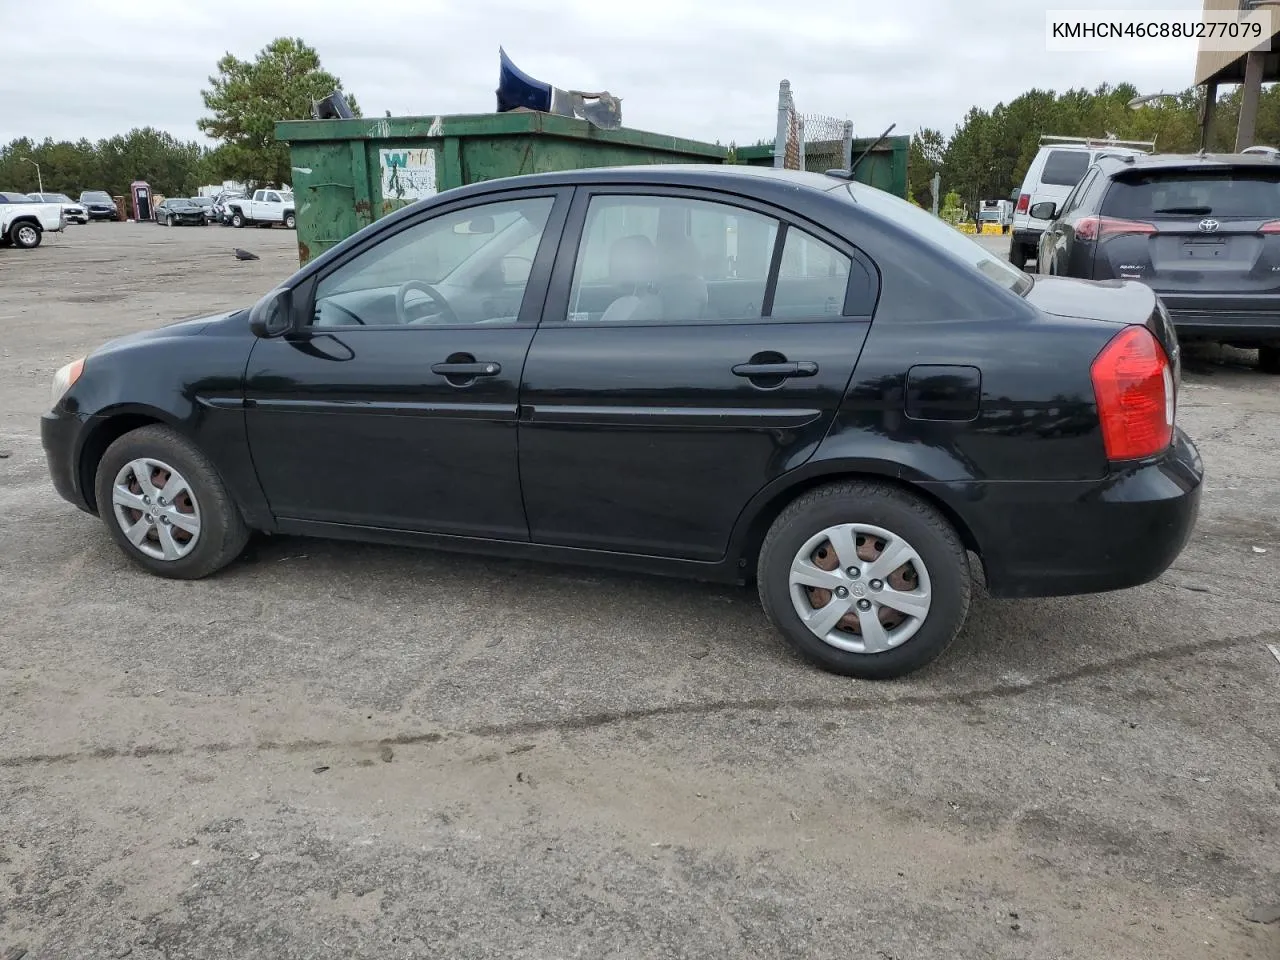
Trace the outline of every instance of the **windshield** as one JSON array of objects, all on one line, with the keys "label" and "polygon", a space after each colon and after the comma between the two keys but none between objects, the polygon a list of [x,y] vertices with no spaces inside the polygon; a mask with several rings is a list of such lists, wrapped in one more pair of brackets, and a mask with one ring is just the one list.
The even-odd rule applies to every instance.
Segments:
[{"label": "windshield", "polygon": [[85,201],[102,202],[111,202],[110,196],[106,193],[102,191],[87,191],[81,194],[81,199]]},{"label": "windshield", "polygon": [[1280,219],[1280,171],[1240,168],[1233,170],[1194,171],[1188,170],[1168,170],[1117,179],[1108,191],[1101,212],[1107,216],[1139,220],[1165,216],[1218,217],[1234,217],[1265,220]]},{"label": "windshield", "polygon": [[918,207],[887,192],[861,184],[847,184],[845,188],[854,202],[910,231],[923,241],[962,261],[999,285],[1021,296],[1032,287],[1031,277],[991,253],[977,242],[962,234],[949,224]]}]

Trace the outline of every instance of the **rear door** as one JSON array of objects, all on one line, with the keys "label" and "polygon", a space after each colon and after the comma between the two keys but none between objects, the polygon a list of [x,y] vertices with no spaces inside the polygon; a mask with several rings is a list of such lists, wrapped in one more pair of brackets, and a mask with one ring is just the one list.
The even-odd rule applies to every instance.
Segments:
[{"label": "rear door", "polygon": [[1143,280],[1160,294],[1171,310],[1228,305],[1239,310],[1275,310],[1280,307],[1280,170],[1269,165],[1199,164],[1193,167],[1126,171],[1118,175],[1102,199],[1094,250],[1094,274],[1099,279],[1112,277]]},{"label": "rear door", "polygon": [[521,483],[533,542],[700,560],[720,559],[743,506],[764,484],[812,456],[841,401],[870,324],[879,281],[871,264],[842,241],[809,225],[802,227],[770,208],[716,192],[649,188],[578,190],[553,275],[544,314],[526,361],[520,395],[519,452]]},{"label": "rear door", "polygon": [[[1056,148],[1048,151],[1038,181],[1033,185],[1028,208],[1040,202],[1051,201],[1060,206],[1084,176],[1091,163],[1091,155],[1089,150]],[[1050,222],[1028,216],[1029,229],[1044,230]]]}]

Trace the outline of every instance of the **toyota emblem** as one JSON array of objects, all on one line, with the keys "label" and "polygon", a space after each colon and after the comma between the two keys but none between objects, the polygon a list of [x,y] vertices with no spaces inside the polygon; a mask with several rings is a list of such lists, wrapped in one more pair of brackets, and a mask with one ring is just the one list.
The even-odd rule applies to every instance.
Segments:
[{"label": "toyota emblem", "polygon": [[1217,231],[1220,225],[1218,221],[1210,218],[1206,218],[1201,220],[1198,225],[1200,231],[1208,233]]}]

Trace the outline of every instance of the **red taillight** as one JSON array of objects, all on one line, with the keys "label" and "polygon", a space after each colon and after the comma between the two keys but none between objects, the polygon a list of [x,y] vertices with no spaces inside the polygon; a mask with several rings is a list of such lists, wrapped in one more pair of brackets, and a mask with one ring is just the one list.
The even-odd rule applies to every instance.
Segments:
[{"label": "red taillight", "polygon": [[1275,220],[1262,224],[1259,228],[1258,232],[1264,234],[1273,234],[1280,233],[1280,220]]},{"label": "red taillight", "polygon": [[1168,448],[1172,441],[1175,398],[1170,364],[1163,348],[1146,327],[1129,326],[1110,341],[1092,363],[1091,374],[1107,459],[1115,461],[1139,459],[1157,454]]},{"label": "red taillight", "polygon": [[1030,195],[1025,193],[1019,195],[1015,212],[1020,213],[1024,213],[1028,212],[1030,199]]},{"label": "red taillight", "polygon": [[1149,223],[1097,216],[1090,216],[1077,221],[1075,225],[1075,234],[1077,238],[1085,240],[1101,240],[1112,236],[1126,234],[1153,234],[1157,232],[1156,227]]}]

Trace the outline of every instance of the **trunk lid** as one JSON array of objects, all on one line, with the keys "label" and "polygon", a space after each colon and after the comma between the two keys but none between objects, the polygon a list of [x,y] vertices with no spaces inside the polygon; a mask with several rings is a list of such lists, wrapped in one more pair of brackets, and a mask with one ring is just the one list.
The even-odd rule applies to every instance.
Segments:
[{"label": "trunk lid", "polygon": [[1053,276],[1036,276],[1034,284],[1025,296],[1026,301],[1043,312],[1057,316],[1097,321],[1117,326],[1144,325],[1159,341],[1169,359],[1176,391],[1180,383],[1180,350],[1175,330],[1167,310],[1155,292],[1144,283],[1125,280],[1092,281]]},{"label": "trunk lid", "polygon": [[1252,162],[1245,164],[1199,162],[1185,167],[1164,167],[1144,171],[1140,168],[1117,176],[1101,204],[1102,228],[1095,246],[1093,275],[1097,278],[1139,279],[1161,294],[1280,296],[1280,219],[1280,164]]}]

